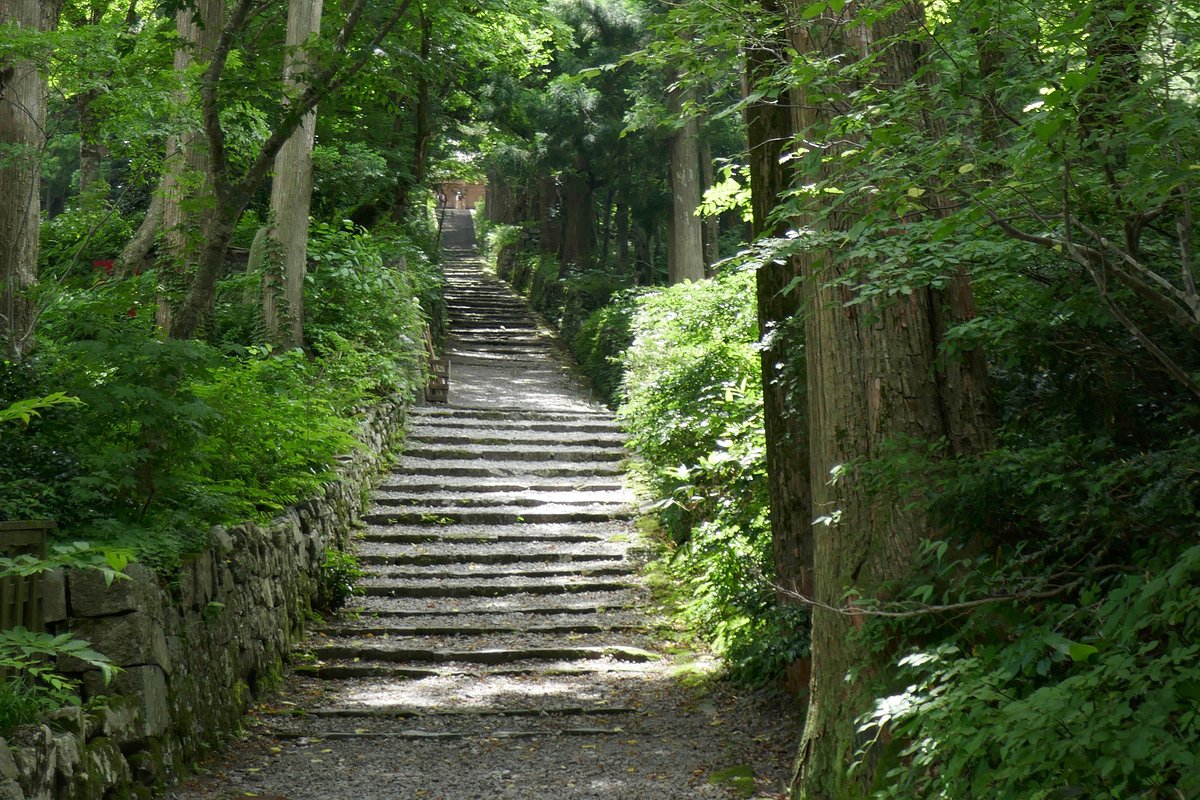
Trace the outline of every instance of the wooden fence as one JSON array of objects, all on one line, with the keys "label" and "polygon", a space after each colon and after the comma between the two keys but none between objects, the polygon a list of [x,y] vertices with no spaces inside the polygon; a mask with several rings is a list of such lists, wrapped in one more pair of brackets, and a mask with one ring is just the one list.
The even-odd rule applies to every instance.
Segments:
[{"label": "wooden fence", "polygon": [[[42,574],[27,576],[14,576],[0,577],[0,631],[22,626],[32,631],[41,631],[43,627],[43,597]],[[0,522],[0,556],[13,557],[20,555],[31,555],[41,558],[46,557],[46,531],[54,526],[54,522],[36,521]]]}]

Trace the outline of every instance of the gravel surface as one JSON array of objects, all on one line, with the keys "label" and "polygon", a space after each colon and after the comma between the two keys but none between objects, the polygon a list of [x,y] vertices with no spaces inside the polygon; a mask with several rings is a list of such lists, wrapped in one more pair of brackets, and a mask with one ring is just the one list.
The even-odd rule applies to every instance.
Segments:
[{"label": "gravel surface", "polygon": [[735,797],[781,798],[800,726],[790,698],[771,692],[743,692],[714,680],[716,663],[669,643],[669,630],[639,578],[639,548],[630,518],[631,497],[621,484],[622,437],[607,412],[579,389],[549,336],[505,285],[484,275],[474,260],[469,214],[452,214],[446,234],[448,291],[452,321],[450,406],[415,408],[407,453],[383,483],[356,544],[368,574],[352,607],[300,645],[282,691],[260,703],[247,720],[245,733],[196,777],[165,795],[165,800],[227,800],[254,796],[276,800],[566,800],[722,800]]}]

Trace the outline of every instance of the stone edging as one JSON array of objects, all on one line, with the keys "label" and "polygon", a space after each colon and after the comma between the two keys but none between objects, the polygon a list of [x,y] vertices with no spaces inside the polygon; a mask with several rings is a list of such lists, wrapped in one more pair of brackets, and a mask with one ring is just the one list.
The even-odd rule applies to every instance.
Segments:
[{"label": "stone edging", "polygon": [[60,662],[59,669],[81,678],[86,696],[109,695],[103,707],[93,713],[70,707],[0,743],[0,800],[102,800],[106,798],[150,798],[153,790],[175,783],[195,763],[237,730],[252,698],[280,684],[285,659],[303,633],[317,590],[320,565],[326,548],[344,548],[372,479],[404,422],[406,404],[394,397],[368,409],[357,437],[365,447],[342,460],[323,495],[292,507],[268,524],[247,523],[213,530],[209,549],[184,562],[179,575],[168,583],[141,565],[130,566],[131,579],[106,588],[100,573],[79,571],[50,576],[46,583],[46,619],[50,630],[69,630],[87,640],[124,669],[108,687],[81,663]]}]

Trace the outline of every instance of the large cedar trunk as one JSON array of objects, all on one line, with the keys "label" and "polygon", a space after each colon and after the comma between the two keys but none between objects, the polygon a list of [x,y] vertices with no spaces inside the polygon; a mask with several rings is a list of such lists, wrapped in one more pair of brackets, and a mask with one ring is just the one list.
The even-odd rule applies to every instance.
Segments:
[{"label": "large cedar trunk", "polygon": [[[873,686],[890,668],[895,655],[855,634],[865,623],[859,615],[832,610],[845,607],[847,594],[878,597],[889,583],[911,581],[919,542],[935,533],[919,504],[871,493],[852,472],[839,474],[841,466],[880,457],[888,443],[949,441],[957,454],[985,447],[990,433],[982,358],[974,357],[948,362],[939,359],[939,345],[948,320],[971,315],[969,284],[961,277],[946,292],[927,288],[892,300],[869,300],[851,305],[853,291],[837,281],[855,266],[831,252],[807,252],[800,258],[804,272],[812,506],[826,521],[814,527],[814,595],[810,703],[795,776],[796,797],[817,800],[866,797],[875,783],[886,731],[858,730],[857,719],[871,708]],[[914,76],[928,45],[923,39],[887,47],[880,44],[923,23],[920,5],[907,5],[867,28],[854,22],[859,7],[851,1],[838,19],[824,18],[793,29],[796,52],[852,61],[870,53],[875,58],[870,79],[884,86],[902,85]],[[823,126],[835,112],[801,95],[794,101],[796,131],[823,148],[825,178],[840,149],[854,146],[853,141],[823,142]],[[848,202],[822,223],[836,230],[847,230],[865,209]]]},{"label": "large cedar trunk", "polygon": [[563,275],[572,267],[585,268],[591,266],[595,250],[595,235],[593,195],[585,164],[579,163],[575,170],[562,176],[562,229],[560,254],[560,264]]},{"label": "large cedar trunk", "polygon": [[[812,597],[812,526],[807,417],[804,398],[803,345],[796,317],[801,307],[801,289],[792,283],[799,273],[797,259],[765,260],[756,273],[757,314],[763,345],[761,353],[770,516],[778,604],[797,605],[796,594]],[[765,98],[746,107],[745,118],[749,148],[753,238],[782,237],[788,226],[783,222],[771,222],[769,217],[789,183],[780,157],[791,146],[792,122],[786,95],[777,99]],[[786,42],[753,42],[746,48],[746,94],[750,93],[760,79],[780,68],[777,54],[785,51]],[[808,689],[811,660],[806,656],[788,667],[787,687],[796,693]]]},{"label": "large cedar trunk", "polygon": [[[168,140],[166,168],[160,188],[163,196],[161,245],[158,255],[158,275],[165,292],[158,300],[157,323],[164,330],[171,330],[174,301],[188,287],[189,275],[201,258],[205,246],[200,234],[207,217],[215,213],[209,206],[215,203],[211,183],[211,166],[205,135],[199,131],[187,131]],[[176,12],[176,27],[181,43],[174,56],[174,69],[181,74],[195,61],[208,61],[218,41],[225,18],[225,0],[198,0],[195,7],[182,8]]]},{"label": "large cedar trunk", "polygon": [[[308,225],[312,190],[312,154],[315,136],[316,112],[315,108],[306,116],[275,157],[271,199],[272,224],[269,235],[273,241],[262,278],[263,318],[268,340],[279,345],[295,347],[303,345],[303,293],[306,270]],[[305,87],[297,77],[308,70],[309,60],[303,50],[293,50],[319,30],[323,0],[290,0],[286,38],[289,54],[285,67],[284,82],[291,92],[299,93]]]},{"label": "large cedar trunk", "polygon": [[[0,161],[0,261],[0,356],[21,357],[31,345],[35,318],[34,308],[26,293],[36,280],[39,227],[41,159],[45,144],[45,120],[47,104],[47,82],[32,62],[0,62],[0,147],[6,151]],[[14,24],[29,30],[51,30],[57,25],[60,3],[37,0],[0,0],[0,23]]]},{"label": "large cedar trunk", "polygon": [[[695,212],[700,203],[699,126],[696,118],[690,117],[669,140],[668,156],[670,164],[671,214],[669,219],[668,278],[672,285],[686,280],[699,281],[705,277],[701,222]],[[672,109],[677,112],[683,108],[683,96],[677,91],[672,93],[671,102]]]}]

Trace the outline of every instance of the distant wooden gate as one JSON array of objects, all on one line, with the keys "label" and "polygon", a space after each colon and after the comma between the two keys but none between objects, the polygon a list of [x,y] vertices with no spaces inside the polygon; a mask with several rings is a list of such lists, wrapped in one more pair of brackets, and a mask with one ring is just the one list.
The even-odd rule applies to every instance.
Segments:
[{"label": "distant wooden gate", "polygon": [[[11,576],[0,578],[0,630],[7,630],[21,625],[31,631],[43,631],[43,597],[42,574],[27,576]],[[44,559],[46,552],[46,533],[55,523],[46,521],[24,521],[20,522],[0,522],[0,556],[11,557],[28,554]]]}]

